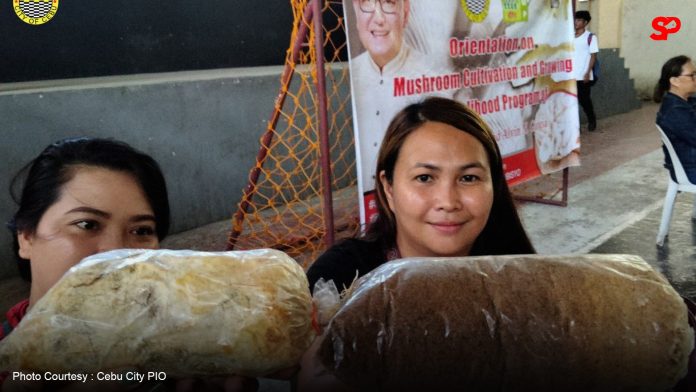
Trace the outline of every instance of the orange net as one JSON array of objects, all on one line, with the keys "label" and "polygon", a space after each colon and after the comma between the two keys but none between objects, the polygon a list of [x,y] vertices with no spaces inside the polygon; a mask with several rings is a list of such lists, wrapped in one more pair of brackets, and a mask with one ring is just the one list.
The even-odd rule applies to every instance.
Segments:
[{"label": "orange net", "polygon": [[[250,174],[250,181],[239,204],[228,241],[228,249],[273,248],[283,250],[301,263],[306,268],[325,249],[326,221],[324,206],[320,159],[320,100],[324,92],[318,91],[317,56],[322,56],[315,46],[316,32],[313,26],[311,1],[306,0],[291,0],[294,17],[294,25],[281,82],[280,92],[266,130],[262,137],[259,154]],[[334,224],[337,237],[352,236],[359,228],[358,198],[356,192],[356,172],[352,125],[349,71],[347,63],[340,60],[347,57],[343,11],[340,1],[322,1],[321,20],[322,27],[326,102],[327,112]]]}]

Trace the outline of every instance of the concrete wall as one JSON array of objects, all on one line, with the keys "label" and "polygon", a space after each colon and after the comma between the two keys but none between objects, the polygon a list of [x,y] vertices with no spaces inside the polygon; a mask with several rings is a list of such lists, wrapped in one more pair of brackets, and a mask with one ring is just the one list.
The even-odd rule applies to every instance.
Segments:
[{"label": "concrete wall", "polygon": [[[627,66],[630,70],[630,75],[635,81],[636,89],[640,96],[646,98],[651,96],[655,84],[659,76],[661,67],[667,59],[676,55],[685,54],[691,57],[696,57],[696,47],[694,43],[696,36],[696,1],[690,0],[624,0],[622,6],[621,56],[625,58]],[[658,16],[675,16],[681,18],[681,30],[663,41],[654,41],[649,37],[653,33],[652,20]]]},{"label": "concrete wall", "polygon": [[[636,96],[633,81],[629,77],[629,73],[625,66],[624,59],[618,56],[618,49],[614,48],[602,48],[597,55],[601,65],[601,76],[599,80],[592,88],[592,99],[597,118],[604,118],[637,109],[641,107],[641,103]],[[585,123],[586,119],[584,113],[580,108],[581,121]]]},{"label": "concrete wall", "polygon": [[594,0],[576,1],[576,10],[586,10],[591,13],[592,19],[587,28],[592,32],[598,35],[600,38],[599,44],[600,48],[616,48],[620,47],[621,41],[621,9],[623,0],[604,0],[600,1]]},{"label": "concrete wall", "polygon": [[593,1],[592,4],[597,13],[593,18],[595,18],[590,25],[590,30],[594,32],[600,37],[600,48],[619,48],[621,45],[621,34],[622,22],[621,13],[623,0],[604,0],[602,1]]},{"label": "concrete wall", "polygon": [[[51,142],[65,137],[81,135],[118,138],[152,155],[161,165],[168,183],[172,213],[172,233],[230,218],[236,207],[259,148],[259,138],[264,130],[279,88],[279,77],[282,67],[251,68],[122,77],[93,78],[82,80],[65,80],[46,83],[4,84],[0,93],[0,132],[3,142],[0,146],[0,219],[7,221],[16,209],[7,192],[11,178],[22,166]],[[2,229],[0,233],[0,278],[16,275],[9,231]]]}]

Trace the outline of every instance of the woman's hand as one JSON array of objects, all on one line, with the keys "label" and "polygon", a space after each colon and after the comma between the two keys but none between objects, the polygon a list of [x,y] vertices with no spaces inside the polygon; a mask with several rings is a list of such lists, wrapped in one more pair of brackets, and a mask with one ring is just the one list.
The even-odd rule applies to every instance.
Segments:
[{"label": "woman's hand", "polygon": [[323,340],[323,335],[316,338],[310,347],[303,356],[301,362],[301,368],[298,374],[297,381],[297,392],[315,392],[329,391],[342,392],[350,392],[353,390],[340,381],[323,366],[318,356],[319,349]]}]

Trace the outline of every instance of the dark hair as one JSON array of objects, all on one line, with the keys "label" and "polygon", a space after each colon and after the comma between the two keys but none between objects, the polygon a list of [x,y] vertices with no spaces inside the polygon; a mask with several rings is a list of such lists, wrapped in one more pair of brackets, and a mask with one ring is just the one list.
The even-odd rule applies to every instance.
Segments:
[{"label": "dark hair", "polygon": [[[383,170],[388,182],[392,182],[396,162],[400,151],[407,137],[428,121],[445,123],[473,136],[483,145],[489,160],[494,193],[494,199],[487,223],[472,246],[470,255],[523,254],[536,253],[521,223],[504,176],[502,157],[491,130],[479,115],[465,105],[450,99],[432,97],[406,107],[395,116],[389,125],[378,154],[376,172],[376,179]],[[378,215],[375,221],[369,225],[365,239],[376,241],[381,240],[384,246],[390,248],[396,246],[396,218],[389,208],[384,188],[380,180],[376,180],[376,188]]]},{"label": "dark hair", "polygon": [[591,20],[591,16],[589,12],[585,10],[575,11],[574,19],[583,19],[587,22],[590,22]]},{"label": "dark hair", "polygon": [[[18,205],[18,210],[7,225],[14,237],[14,248],[21,277],[31,282],[30,264],[19,256],[19,246],[17,236],[19,232],[35,232],[40,220],[47,209],[58,200],[62,186],[71,180],[75,173],[74,168],[80,165],[94,166],[122,172],[132,175],[143,190],[155,216],[157,237],[161,240],[165,238],[168,232],[170,223],[170,212],[165,180],[160,168],[154,159],[122,142],[108,139],[92,138],[71,138],[58,141],[48,146],[34,159],[22,168],[13,179],[10,186],[10,192],[13,199]],[[17,191],[23,178],[21,196],[17,197]]]},{"label": "dark hair", "polygon": [[670,88],[670,79],[673,77],[678,77],[682,72],[682,67],[692,59],[684,55],[680,55],[670,59],[662,66],[660,78],[657,83],[654,90],[653,99],[656,102],[661,102],[664,95]]}]

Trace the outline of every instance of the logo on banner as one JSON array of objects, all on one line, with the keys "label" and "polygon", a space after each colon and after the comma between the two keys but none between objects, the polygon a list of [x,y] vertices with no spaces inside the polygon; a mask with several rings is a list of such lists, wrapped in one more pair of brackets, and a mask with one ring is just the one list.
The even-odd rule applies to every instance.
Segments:
[{"label": "logo on banner", "polygon": [[55,16],[59,5],[59,0],[13,0],[13,7],[17,16],[24,22],[31,25],[40,25],[48,22]]},{"label": "logo on banner", "polygon": [[490,0],[460,0],[462,7],[465,12],[467,16],[471,21],[476,23],[481,22],[486,19],[489,11],[490,4]]},{"label": "logo on banner", "polygon": [[653,19],[652,26],[656,33],[651,34],[650,37],[653,40],[667,40],[669,34],[673,34],[679,31],[681,27],[681,20],[677,17],[670,17],[660,16]]},{"label": "logo on banner", "polygon": [[505,22],[509,23],[520,22],[524,22],[528,21],[528,5],[530,0],[502,0],[503,8],[503,17]]}]

